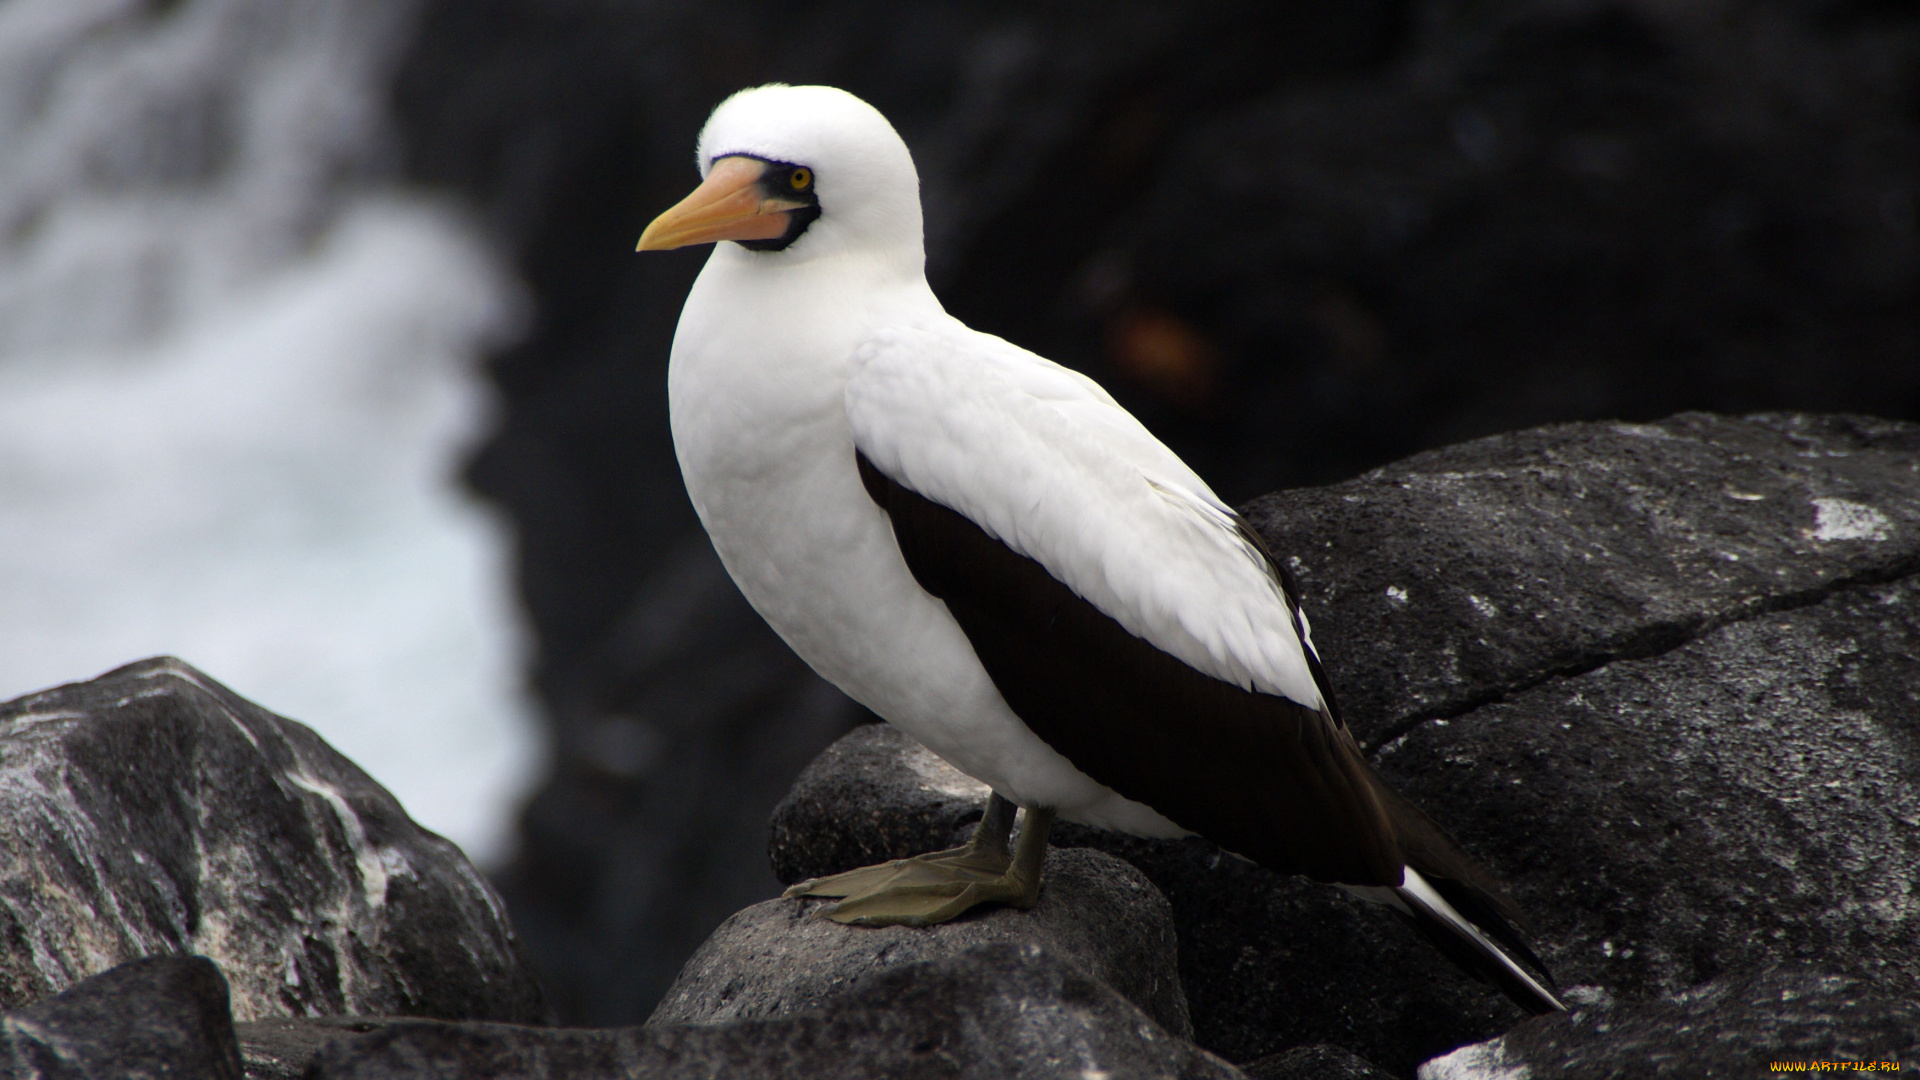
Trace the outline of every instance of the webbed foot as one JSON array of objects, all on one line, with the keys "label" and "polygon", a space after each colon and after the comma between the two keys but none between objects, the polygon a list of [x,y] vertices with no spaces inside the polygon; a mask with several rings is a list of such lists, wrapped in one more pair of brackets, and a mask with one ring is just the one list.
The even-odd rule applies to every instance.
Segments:
[{"label": "webbed foot", "polygon": [[798,883],[786,890],[784,896],[842,898],[817,910],[816,915],[845,924],[868,926],[904,925],[925,926],[945,922],[983,903],[998,902],[1021,908],[1030,908],[1039,896],[1041,866],[1053,816],[1050,810],[1029,811],[1016,853],[1008,854],[1007,835],[1013,820],[1014,806],[996,793],[972,839],[963,847],[880,864]]}]

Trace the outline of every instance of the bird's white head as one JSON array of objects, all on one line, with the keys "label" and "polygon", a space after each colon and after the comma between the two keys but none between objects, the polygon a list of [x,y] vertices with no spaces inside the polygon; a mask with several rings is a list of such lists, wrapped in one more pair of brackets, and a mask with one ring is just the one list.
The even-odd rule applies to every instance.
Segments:
[{"label": "bird's white head", "polygon": [[831,87],[773,85],[736,92],[714,111],[699,137],[698,164],[704,182],[687,198],[649,224],[636,250],[658,250],[728,240],[746,249],[740,256],[786,262],[852,253],[887,260],[917,275],[925,264],[917,173],[907,146],[880,112],[850,93]]}]

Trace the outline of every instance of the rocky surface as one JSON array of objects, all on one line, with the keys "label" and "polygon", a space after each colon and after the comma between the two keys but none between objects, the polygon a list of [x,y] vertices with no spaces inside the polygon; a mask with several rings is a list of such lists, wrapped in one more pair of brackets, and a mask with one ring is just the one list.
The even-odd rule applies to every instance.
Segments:
[{"label": "rocky surface", "polygon": [[[519,529],[520,581],[539,640],[537,685],[554,723],[552,781],[529,813],[523,863],[504,887],[572,1016],[603,1023],[638,1022],[703,935],[735,909],[767,895],[756,830],[799,766],[844,729],[848,712],[744,610],[698,535],[666,437],[664,362],[679,306],[703,253],[634,257],[630,245],[650,216],[686,192],[693,138],[710,107],[732,90],[773,79],[839,83],[881,106],[905,134],[925,175],[934,284],[956,315],[1099,377],[1233,502],[1284,486],[1340,480],[1425,448],[1555,420],[1660,417],[1681,409],[1849,409],[1920,420],[1920,245],[1914,244],[1920,122],[1911,106],[1920,20],[1911,6],[1860,0],[1752,0],[1730,5],[1422,1],[1306,5],[1155,0],[810,4],[798,30],[789,4],[726,0],[689,7],[650,0],[432,0],[396,89],[410,177],[467,196],[516,260],[538,309],[530,338],[494,365],[505,420],[471,468],[471,483],[510,511]],[[692,659],[657,646],[709,625]],[[698,593],[711,622],[688,617],[684,597]]]},{"label": "rocky surface", "polygon": [[1188,1038],[1193,1033],[1178,975],[1173,918],[1167,902],[1139,872],[1122,861],[1091,850],[1049,851],[1043,892],[1036,906],[1025,912],[1002,907],[974,913],[939,927],[852,928],[812,916],[823,902],[776,899],[748,908],[726,921],[689,961],[650,1019],[649,1025],[768,1018],[821,1007],[895,969],[991,943],[1038,948],[1121,994],[1173,1036]]},{"label": "rocky surface", "polygon": [[[1097,848],[1133,864],[1167,896],[1177,929],[1179,967],[1197,1042],[1233,1061],[1251,1061],[1302,1044],[1338,1042],[1400,1072],[1459,1043],[1493,1036],[1524,1016],[1498,994],[1462,974],[1403,924],[1337,890],[1299,878],[1279,876],[1228,855],[1202,840],[1148,841],[1063,822],[1054,828],[1054,844]],[[890,725],[867,725],[844,737],[804,773],[775,815],[773,859],[782,879],[816,876],[950,845],[966,835],[984,811],[987,793]]]},{"label": "rocky surface", "polygon": [[283,1017],[234,1023],[247,1080],[301,1080],[319,1048],[328,1042],[350,1039],[378,1031],[394,1023],[416,1022],[406,1018],[346,1016],[323,1017]]},{"label": "rocky surface", "polygon": [[228,985],[217,967],[205,958],[168,956],[130,962],[78,982],[61,993],[0,1017],[0,1074],[12,1080],[116,1080],[128,1077],[191,1076],[208,1080],[243,1080],[242,1060],[229,1007]]},{"label": "rocky surface", "polygon": [[1859,417],[1786,415],[1736,418],[1687,413],[1651,424],[1565,424],[1478,440],[1418,455],[1342,484],[1266,495],[1243,508],[1300,581],[1346,719],[1363,742],[1377,746],[1422,719],[1451,716],[1554,675],[1584,671],[1616,659],[1661,653],[1723,623],[1817,601],[1843,585],[1888,581],[1920,571],[1920,427]]},{"label": "rocky surface", "polygon": [[556,1079],[640,1074],[665,1080],[717,1076],[767,1078],[845,1077],[854,1080],[962,1076],[990,1080],[1177,1077],[1183,1080],[1229,1080],[1239,1074],[1223,1062],[1166,1033],[1134,1005],[1038,945],[991,944],[879,973],[825,1009],[797,1011],[780,1017],[715,1024],[652,1025],[614,1030],[561,1030],[474,1024],[397,1024],[367,1037],[322,1048],[309,1075],[314,1080],[370,1080],[538,1074]]},{"label": "rocky surface", "polygon": [[1731,1080],[1769,1074],[1774,1063],[1827,1064],[1807,1071],[1851,1072],[1864,1065],[1876,1072],[1912,1070],[1920,1064],[1920,1002],[1914,1001],[1911,980],[1879,988],[1864,979],[1790,967],[1721,978],[1664,999],[1632,1005],[1598,1006],[1526,1022],[1498,1039],[1465,1047],[1420,1067],[1419,1080],[1506,1080],[1518,1076],[1549,1076],[1575,1080],[1597,1080],[1623,1076]]},{"label": "rocky surface", "polygon": [[[1920,983],[1912,877],[1920,858],[1920,708],[1920,427],[1846,418],[1691,416],[1651,425],[1586,424],[1515,433],[1433,452],[1338,486],[1274,494],[1247,511],[1302,582],[1318,641],[1353,725],[1373,741],[1376,764],[1505,880],[1539,925],[1541,951],[1575,1001],[1646,1000],[1737,971],[1796,957],[1848,975]],[[1334,1042],[1393,1072],[1512,1025],[1520,1016],[1390,920],[1332,890],[1264,873],[1194,840],[1158,844],[1065,826],[1056,840],[1099,847],[1135,864],[1169,897],[1179,930],[1181,969],[1198,1041],[1233,1061],[1251,1061],[1298,1044]],[[978,816],[984,800],[899,733],[877,726],[850,735],[806,772],[774,818],[773,861],[782,877],[808,876],[947,844]]]},{"label": "rocky surface", "polygon": [[1326,1043],[1298,1047],[1243,1065],[1243,1071],[1250,1080],[1391,1080],[1391,1075],[1349,1051]]},{"label": "rocky surface", "polygon": [[542,992],[493,892],[455,846],[413,824],[393,797],[304,726],[255,706],[179,660],[161,657],[0,705],[0,908],[0,1005],[18,1008],[122,963],[156,954],[200,954],[216,962],[231,987],[234,1016],[387,1014],[539,1022],[548,1014]]}]

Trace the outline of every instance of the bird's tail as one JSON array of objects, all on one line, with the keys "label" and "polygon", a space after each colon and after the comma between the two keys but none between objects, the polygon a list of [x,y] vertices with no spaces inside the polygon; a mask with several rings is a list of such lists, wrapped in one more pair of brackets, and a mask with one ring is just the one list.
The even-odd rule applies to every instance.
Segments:
[{"label": "bird's tail", "polygon": [[[1411,866],[1407,866],[1402,886],[1391,890],[1416,929],[1458,965],[1491,983],[1519,1006],[1537,1015],[1566,1010],[1564,1005],[1549,988],[1550,977],[1536,955],[1502,918],[1483,919],[1487,929],[1504,939],[1497,945],[1481,927],[1461,913],[1437,888]],[[1510,954],[1516,950],[1543,978],[1537,977]]]},{"label": "bird's tail", "polygon": [[1388,816],[1406,864],[1400,885],[1347,889],[1362,898],[1385,906],[1408,918],[1413,927],[1459,967],[1494,986],[1521,1007],[1538,1015],[1566,1009],[1553,991],[1551,975],[1522,935],[1532,928],[1496,878],[1463,851],[1434,821],[1375,776],[1375,789]]},{"label": "bird's tail", "polygon": [[[1462,914],[1431,882],[1411,866],[1405,866],[1401,886],[1340,886],[1357,897],[1387,907],[1408,920],[1411,926],[1459,967],[1496,987],[1519,1006],[1537,1015],[1566,1009],[1547,984],[1551,977],[1539,978],[1510,954],[1509,949],[1522,955],[1544,977],[1545,967],[1498,913],[1483,912],[1486,930]],[[1488,930],[1502,938],[1506,948],[1490,939]]]}]

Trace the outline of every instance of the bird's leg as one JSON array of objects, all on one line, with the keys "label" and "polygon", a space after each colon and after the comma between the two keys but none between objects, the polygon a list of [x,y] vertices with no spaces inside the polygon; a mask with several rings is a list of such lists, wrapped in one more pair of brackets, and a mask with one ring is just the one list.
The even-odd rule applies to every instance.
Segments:
[{"label": "bird's leg", "polygon": [[870,926],[895,925],[931,925],[949,920],[981,903],[1000,902],[1022,908],[1030,907],[1038,898],[1042,865],[1054,813],[1051,809],[1029,809],[1015,850],[1009,855],[1007,837],[1014,818],[1014,804],[995,793],[969,842],[962,847],[868,867],[833,876],[801,882],[785,891],[788,897],[845,897],[838,903],[823,907],[816,914],[843,923]]}]

